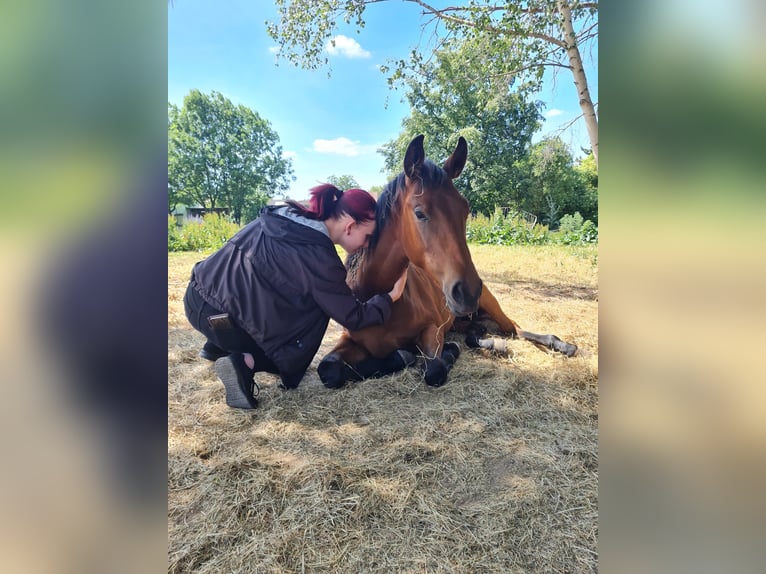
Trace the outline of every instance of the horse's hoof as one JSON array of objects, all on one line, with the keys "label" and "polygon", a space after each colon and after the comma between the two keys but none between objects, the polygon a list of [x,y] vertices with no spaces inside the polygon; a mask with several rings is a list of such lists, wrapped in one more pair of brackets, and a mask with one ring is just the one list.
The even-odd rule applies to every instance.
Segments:
[{"label": "horse's hoof", "polygon": [[454,342],[448,342],[444,344],[444,349],[442,353],[442,358],[451,366],[455,363],[460,354],[460,348],[458,344]]},{"label": "horse's hoof", "polygon": [[578,349],[578,346],[563,341],[554,335],[552,335],[552,339],[551,348],[556,351],[561,353],[568,357],[574,356]]},{"label": "horse's hoof", "polygon": [[330,358],[322,360],[318,366],[317,371],[322,382],[327,388],[336,389],[343,387],[345,384],[345,366],[343,360]]},{"label": "horse's hoof", "polygon": [[430,361],[426,368],[424,376],[425,383],[429,386],[436,387],[440,387],[446,383],[448,373],[450,369],[448,364],[443,360],[439,358]]},{"label": "horse's hoof", "polygon": [[473,336],[477,338],[486,334],[488,330],[485,326],[480,323],[472,322],[466,331],[469,336]]},{"label": "horse's hoof", "polygon": [[452,355],[456,360],[460,354],[460,346],[455,342],[451,341],[445,343],[444,346],[443,354],[448,353]]},{"label": "horse's hoof", "polygon": [[576,345],[562,342],[563,343],[559,351],[565,355],[565,356],[570,357],[574,356],[577,352],[578,348]]},{"label": "horse's hoof", "polygon": [[470,335],[468,335],[465,340],[466,345],[470,348],[477,348],[481,345],[479,345],[478,336],[474,334]]}]

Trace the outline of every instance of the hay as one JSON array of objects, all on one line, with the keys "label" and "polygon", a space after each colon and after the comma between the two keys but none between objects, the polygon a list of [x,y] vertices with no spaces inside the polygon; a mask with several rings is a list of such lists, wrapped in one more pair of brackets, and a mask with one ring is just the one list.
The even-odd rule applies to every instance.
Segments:
[{"label": "hay", "polygon": [[[527,248],[471,247],[479,272],[509,314],[527,330],[553,333],[580,346],[587,353],[570,359],[544,352],[524,341],[511,341],[512,358],[497,358],[464,348],[444,388],[427,388],[415,369],[331,391],[322,386],[314,367],[335,341],[340,329],[332,323],[316,361],[297,391],[281,392],[273,375],[258,373],[260,409],[248,413],[225,406],[223,389],[209,364],[195,357],[204,339],[186,324],[181,298],[195,254],[169,255],[169,318],[168,571],[172,573],[297,572],[558,572],[589,573],[597,570],[598,368],[596,250],[555,247]],[[462,344],[459,334],[449,336]]]}]

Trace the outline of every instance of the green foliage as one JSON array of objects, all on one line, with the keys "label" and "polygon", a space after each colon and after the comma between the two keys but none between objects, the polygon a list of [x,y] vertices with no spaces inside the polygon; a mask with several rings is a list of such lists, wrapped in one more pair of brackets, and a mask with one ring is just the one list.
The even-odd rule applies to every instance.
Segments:
[{"label": "green foliage", "polygon": [[573,213],[572,205],[576,203],[576,190],[572,156],[566,144],[559,137],[548,137],[533,145],[528,156],[517,164],[521,176],[517,182],[515,199],[520,208],[537,215],[541,220],[548,222],[550,226],[555,226],[556,221],[551,221],[551,206],[556,205],[556,213]]},{"label": "green foliage", "polygon": [[586,218],[598,224],[598,169],[594,157],[592,152],[577,163],[574,167],[577,177],[577,187],[580,200],[580,207]]},{"label": "green foliage", "polygon": [[547,209],[542,219],[542,221],[546,222],[550,229],[556,229],[559,223],[558,216],[561,210],[560,206],[556,202],[550,194],[546,194],[545,198]]},{"label": "green foliage", "polygon": [[578,232],[581,228],[584,221],[582,216],[579,212],[575,212],[575,213],[571,215],[569,214],[565,215],[561,218],[560,223],[559,230],[564,233],[573,232]]},{"label": "green foliage", "polygon": [[372,194],[376,197],[379,197],[380,195],[384,190],[384,186],[382,185],[375,185],[370,187],[367,191]]},{"label": "green foliage", "polygon": [[565,245],[582,245],[598,242],[598,229],[592,221],[588,220],[583,221],[583,217],[578,212],[572,215],[565,215],[561,220],[560,233],[557,242]]},{"label": "green foliage", "polygon": [[545,225],[530,225],[518,212],[511,210],[504,217],[502,210],[498,208],[489,217],[481,214],[469,218],[466,228],[466,236],[469,243],[500,245],[541,245],[545,244],[580,245],[598,243],[598,230],[595,224],[588,220],[583,221],[582,216],[578,213],[562,216],[560,230],[552,234]]},{"label": "green foliage", "polygon": [[219,93],[204,94],[197,90],[191,90],[184,100],[182,108],[168,104],[168,179],[169,213],[176,203],[197,204],[206,208],[229,207],[235,221],[239,222],[259,209],[276,192],[287,190],[292,177],[291,160],[283,158],[278,136],[269,123],[247,107],[234,104]]},{"label": "green foliage", "polygon": [[405,150],[412,138],[419,134],[427,135],[424,144],[426,155],[437,163],[446,160],[455,148],[459,135],[466,139],[469,149],[468,160],[465,168],[455,184],[469,202],[474,211],[489,215],[497,205],[512,205],[514,196],[513,182],[518,179],[515,164],[526,155],[534,132],[539,128],[541,118],[538,105],[505,90],[502,94],[489,79],[485,85],[477,86],[474,81],[462,75],[465,57],[461,49],[439,51],[435,63],[427,68],[428,82],[424,85],[412,82],[407,95],[410,105],[410,116],[403,120],[403,128],[396,140],[385,143],[379,152],[384,155],[386,168],[392,176],[401,170]]},{"label": "green foliage", "polygon": [[[541,0],[513,1],[475,0],[446,8],[419,1],[414,2],[423,13],[413,13],[412,18],[421,18],[421,38],[432,38],[433,42],[425,42],[413,48],[410,57],[388,62],[380,68],[391,86],[404,84],[427,92],[430,85],[429,69],[435,53],[444,48],[460,50],[464,55],[462,65],[455,70],[455,79],[469,83],[481,91],[490,85],[493,92],[500,96],[508,93],[511,86],[520,94],[530,94],[540,91],[545,67],[582,72],[581,54],[593,53],[598,32],[598,2],[580,2]],[[353,27],[359,34],[365,26],[364,13],[368,4],[378,4],[381,0],[275,0],[279,21],[266,22],[268,33],[280,46],[278,57],[305,68],[315,69],[328,63],[325,45],[341,27]],[[587,121],[591,127],[591,145],[597,146],[597,121],[587,87],[587,80],[583,73],[578,78],[578,96]],[[432,32],[425,30],[433,25]]]},{"label": "green foliage", "polygon": [[184,249],[184,241],[181,236],[180,229],[176,222],[176,218],[173,216],[168,216],[168,252],[183,251]]},{"label": "green foliage", "polygon": [[219,249],[230,238],[239,231],[240,227],[226,217],[215,213],[209,213],[201,219],[187,220],[180,229],[176,224],[174,217],[168,217],[168,251],[199,251]]},{"label": "green foliage", "polygon": [[598,229],[594,223],[587,219],[580,230],[581,242],[584,243],[594,243],[598,242]]},{"label": "green foliage", "polygon": [[331,184],[343,191],[355,188],[359,188],[359,185],[353,176],[349,175],[342,175],[338,176],[334,175],[331,175],[326,178],[326,182]]},{"label": "green foliage", "polygon": [[[570,66],[565,47],[567,39],[561,24],[571,10],[571,19],[575,27],[575,38],[569,39],[585,50],[598,35],[597,20],[598,2],[553,2],[549,0],[505,1],[472,0],[464,5],[445,9],[419,2],[419,6],[428,17],[423,20],[423,37],[427,37],[426,27],[434,25],[433,33],[459,39],[474,55],[464,74],[475,78],[502,78],[507,85],[519,80],[531,91],[539,89],[545,66]],[[279,57],[309,70],[329,63],[324,46],[343,24],[352,25],[358,34],[365,26],[364,12],[368,4],[377,4],[381,0],[275,0],[279,20],[267,22],[267,32],[280,46]],[[389,83],[411,79],[421,73],[420,65],[431,59],[418,48],[414,49],[409,59],[388,62],[381,70],[389,76]],[[444,37],[426,47],[443,45]]]},{"label": "green foliage", "polygon": [[549,236],[547,227],[538,225],[530,226],[518,212],[510,211],[505,217],[500,209],[496,209],[492,215],[488,216],[480,214],[468,219],[466,230],[467,240],[472,243],[498,245],[540,245],[549,243]]}]

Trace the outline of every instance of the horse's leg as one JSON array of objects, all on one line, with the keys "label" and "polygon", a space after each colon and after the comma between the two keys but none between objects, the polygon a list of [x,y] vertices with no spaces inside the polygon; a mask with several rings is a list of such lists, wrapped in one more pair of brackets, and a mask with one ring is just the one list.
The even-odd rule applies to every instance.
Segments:
[{"label": "horse's leg", "polygon": [[[480,309],[488,314],[493,321],[497,323],[503,333],[529,341],[541,348],[557,351],[569,357],[573,356],[577,351],[577,346],[563,341],[554,335],[542,335],[522,330],[517,323],[507,317],[494,296],[485,284],[479,302]],[[504,353],[506,352],[505,342],[500,339],[478,339],[479,335],[475,335],[466,337],[466,344],[470,347],[480,347]],[[498,344],[499,340],[503,344]]]},{"label": "horse's leg", "polygon": [[510,335],[512,338],[516,338],[520,329],[519,325],[504,313],[497,300],[485,284],[482,291],[479,301],[479,309],[489,315],[492,320],[497,323],[502,333],[506,335]]},{"label": "horse's leg", "polygon": [[394,373],[402,370],[414,363],[416,359],[414,354],[404,349],[397,349],[384,358],[369,357],[356,364],[347,364],[347,368],[351,375],[349,379],[353,381],[357,381],[369,378],[375,378]]},{"label": "horse's leg", "polygon": [[404,349],[395,350],[384,358],[373,358],[366,349],[357,343],[344,333],[341,339],[332,352],[324,357],[317,368],[320,378],[325,386],[332,388],[341,388],[347,380],[358,381],[373,377],[377,377],[400,371],[412,364],[415,360],[414,354]]},{"label": "horse's leg", "polygon": [[421,333],[420,343],[421,350],[425,356],[424,379],[427,385],[436,387],[441,386],[446,382],[447,376],[460,353],[459,346],[453,342],[444,343],[444,334],[441,328],[434,325],[430,325]]},{"label": "horse's leg", "polygon": [[537,346],[545,350],[549,349],[563,354],[569,357],[574,356],[578,349],[576,345],[565,342],[554,335],[542,335],[533,333],[526,331],[519,331],[519,336],[522,338],[531,342]]},{"label": "horse's leg", "polygon": [[347,363],[358,363],[369,357],[368,351],[359,345],[344,331],[334,349],[323,358],[317,368],[318,373],[323,384],[329,388],[340,388],[344,386],[347,380],[352,379],[354,375]]}]

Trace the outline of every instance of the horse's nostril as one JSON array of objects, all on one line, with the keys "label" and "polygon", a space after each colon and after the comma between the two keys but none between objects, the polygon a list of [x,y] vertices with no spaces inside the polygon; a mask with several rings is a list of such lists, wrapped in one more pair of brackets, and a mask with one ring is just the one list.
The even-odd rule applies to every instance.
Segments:
[{"label": "horse's nostril", "polygon": [[468,285],[462,281],[458,281],[453,286],[451,290],[451,298],[454,303],[463,307],[475,307],[481,294],[481,283],[480,283],[476,293],[472,293]]},{"label": "horse's nostril", "polygon": [[465,293],[464,286],[463,282],[459,281],[453,285],[452,292],[452,297],[454,301],[460,304],[464,304]]},{"label": "horse's nostril", "polygon": [[452,297],[454,301],[460,304],[464,305],[468,304],[472,304],[475,298],[473,296],[465,283],[461,281],[457,281],[454,285],[452,289]]}]

